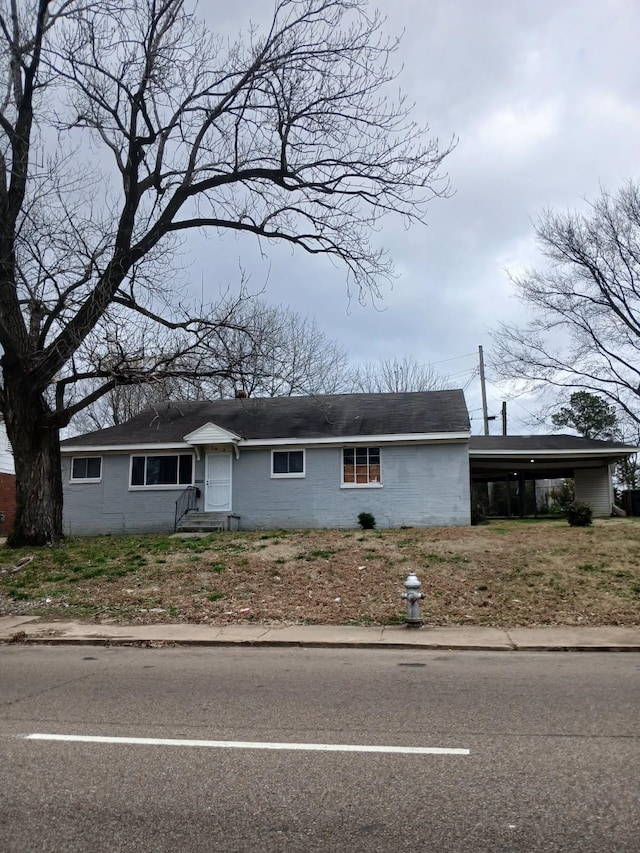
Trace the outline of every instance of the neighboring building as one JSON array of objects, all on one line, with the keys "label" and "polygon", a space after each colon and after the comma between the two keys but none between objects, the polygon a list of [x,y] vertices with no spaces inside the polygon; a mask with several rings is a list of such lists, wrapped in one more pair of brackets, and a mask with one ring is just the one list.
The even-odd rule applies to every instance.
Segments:
[{"label": "neighboring building", "polygon": [[15,513],[15,470],[12,449],[8,438],[4,421],[0,419],[0,536],[6,536],[10,531],[14,521]]},{"label": "neighboring building", "polygon": [[72,534],[169,531],[183,514],[190,524],[248,529],[299,528],[354,528],[360,512],[373,513],[378,527],[468,525],[471,520],[471,484],[476,490],[488,482],[510,484],[506,515],[529,514],[524,499],[528,485],[537,479],[574,477],[577,499],[591,503],[596,517],[611,514],[613,500],[610,465],[638,448],[566,436],[470,436],[469,420],[462,390],[387,394],[364,394],[223,400],[211,402],[171,402],[149,408],[126,423],[66,440],[62,444],[65,532]]},{"label": "neighboring building", "polygon": [[336,395],[312,397],[259,398],[163,404],[145,411],[126,423],[62,442],[65,531],[74,534],[172,530],[178,504],[183,507],[193,498],[198,511],[209,513],[211,521],[243,528],[353,528],[360,512],[372,512],[379,527],[468,525],[470,521],[469,463],[469,419],[462,390],[417,393]]}]

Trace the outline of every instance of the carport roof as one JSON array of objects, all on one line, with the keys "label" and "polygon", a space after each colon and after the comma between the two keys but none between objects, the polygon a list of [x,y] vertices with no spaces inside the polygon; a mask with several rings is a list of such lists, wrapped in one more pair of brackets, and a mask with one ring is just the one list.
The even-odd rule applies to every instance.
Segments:
[{"label": "carport roof", "polygon": [[564,434],[548,435],[472,436],[470,440],[470,455],[505,454],[527,454],[534,452],[553,454],[560,453],[574,454],[588,453],[586,454],[600,453],[623,456],[638,452],[640,448],[622,443],[613,442],[605,440],[592,439]]},{"label": "carport roof", "polygon": [[503,477],[510,472],[523,474],[530,478],[542,479],[573,476],[575,468],[597,467],[607,465],[640,451],[640,448],[622,443],[561,434],[551,435],[508,436],[471,436],[469,452],[472,478],[485,479]]}]

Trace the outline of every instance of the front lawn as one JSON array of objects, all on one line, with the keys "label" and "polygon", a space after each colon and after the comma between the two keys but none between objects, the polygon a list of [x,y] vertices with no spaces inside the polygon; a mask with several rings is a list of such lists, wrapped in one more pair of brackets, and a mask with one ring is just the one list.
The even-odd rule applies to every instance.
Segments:
[{"label": "front lawn", "polygon": [[570,528],[564,520],[502,521],[471,528],[410,528],[380,531],[286,531],[223,533],[194,538],[149,536],[72,539],[59,548],[0,550],[0,615],[30,613],[52,618],[135,623],[165,622],[236,623],[391,624],[404,618],[400,595],[407,572],[416,571],[426,594],[423,611],[426,625],[466,624],[506,627],[541,624],[590,625],[640,625],[640,518],[598,520],[589,528]]}]

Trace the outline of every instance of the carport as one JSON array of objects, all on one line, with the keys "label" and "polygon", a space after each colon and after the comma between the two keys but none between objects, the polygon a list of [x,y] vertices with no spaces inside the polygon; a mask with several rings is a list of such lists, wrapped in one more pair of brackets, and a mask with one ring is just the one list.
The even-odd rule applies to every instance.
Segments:
[{"label": "carport", "polygon": [[640,448],[614,442],[562,435],[505,436],[471,436],[469,449],[472,498],[475,504],[486,501],[490,509],[489,514],[521,517],[537,515],[536,483],[547,480],[574,479],[576,500],[588,503],[592,508],[594,517],[611,516],[614,500],[612,472],[616,462],[637,452]]}]

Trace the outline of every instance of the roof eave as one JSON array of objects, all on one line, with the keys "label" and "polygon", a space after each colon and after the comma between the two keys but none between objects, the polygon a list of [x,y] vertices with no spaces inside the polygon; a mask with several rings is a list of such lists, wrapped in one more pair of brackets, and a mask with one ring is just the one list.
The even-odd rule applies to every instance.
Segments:
[{"label": "roof eave", "polygon": [[321,445],[366,444],[415,443],[452,442],[468,441],[471,431],[457,431],[455,432],[418,433],[371,435],[351,435],[309,438],[305,437],[253,439],[244,439],[239,443],[239,447],[262,447],[286,445],[299,445],[310,446]]},{"label": "roof eave", "polygon": [[560,458],[601,457],[621,458],[640,452],[640,448],[619,446],[614,448],[597,448],[551,449],[537,450],[533,448],[523,450],[505,449],[483,450],[469,450],[470,459],[481,458],[528,459],[528,461]]},{"label": "roof eave", "polygon": [[80,444],[68,444],[61,447],[61,453],[65,454],[81,452],[83,453],[92,452],[136,452],[134,451],[146,452],[150,450],[181,450],[188,451],[193,449],[192,446],[184,442],[146,443],[113,445],[91,444],[84,445]]},{"label": "roof eave", "polygon": [[[240,439],[237,443],[238,448],[247,447],[304,446],[306,447],[317,446],[353,444],[431,443],[451,443],[468,442],[471,431],[454,431],[456,432],[418,433],[379,435],[357,435],[308,438],[304,437],[253,439]],[[62,454],[96,452],[140,452],[152,450],[192,450],[194,444],[183,442],[133,443],[116,445],[84,444],[78,443],[62,445],[61,450]]]}]

